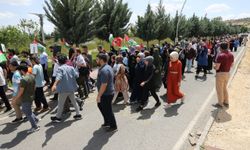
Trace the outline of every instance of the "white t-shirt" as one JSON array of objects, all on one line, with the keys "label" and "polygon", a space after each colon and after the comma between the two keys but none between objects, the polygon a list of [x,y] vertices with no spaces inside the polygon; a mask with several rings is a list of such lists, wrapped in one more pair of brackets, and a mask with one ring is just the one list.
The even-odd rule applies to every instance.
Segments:
[{"label": "white t-shirt", "polygon": [[5,77],[4,76],[4,72],[1,66],[0,69],[0,86],[5,86],[6,84]]},{"label": "white t-shirt", "polygon": [[75,64],[76,62],[76,66],[77,64],[86,65],[86,62],[83,56],[81,54],[77,56],[76,60]]},{"label": "white t-shirt", "polygon": [[43,69],[41,65],[42,64],[37,64],[33,66],[32,70],[32,74],[35,75],[35,83],[36,87],[43,87],[44,85],[44,78]]}]

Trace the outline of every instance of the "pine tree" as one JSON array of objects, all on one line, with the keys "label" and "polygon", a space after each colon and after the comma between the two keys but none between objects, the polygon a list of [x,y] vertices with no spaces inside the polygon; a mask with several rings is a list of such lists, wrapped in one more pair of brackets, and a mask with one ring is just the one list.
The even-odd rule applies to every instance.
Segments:
[{"label": "pine tree", "polygon": [[96,16],[93,15],[94,9],[93,10],[94,1],[92,0],[50,0],[49,2],[45,1],[46,6],[44,8],[48,20],[54,24],[61,36],[61,37],[66,39],[66,41],[76,43],[74,44],[79,44],[91,40],[96,31],[95,26],[95,24],[101,19]]},{"label": "pine tree", "polygon": [[122,36],[128,31],[129,27],[129,22],[132,15],[132,13],[128,7],[128,5],[127,3],[123,3],[123,0],[107,0],[99,1],[97,0],[96,3],[95,8],[96,12],[95,15],[99,16],[103,16],[101,20],[96,24],[96,28],[98,29],[102,28],[102,30],[99,30],[96,35],[100,39],[108,41],[109,34],[111,34],[111,33],[115,36],[113,37]]},{"label": "pine tree", "polygon": [[150,4],[148,4],[146,12],[142,18],[142,16],[138,16],[138,19],[136,23],[136,35],[142,39],[147,42],[147,47],[149,47],[149,42],[150,40],[154,40],[155,38],[155,23],[156,19],[155,15],[152,10]]},{"label": "pine tree", "polygon": [[163,1],[161,0],[159,2],[158,8],[157,6],[156,18],[155,29],[156,27],[155,35],[156,33],[156,38],[159,42],[160,45],[160,41],[166,39],[166,38],[171,36],[173,32],[173,25],[172,27],[170,20],[171,22],[170,14],[167,15],[166,12],[165,7],[164,9]]}]

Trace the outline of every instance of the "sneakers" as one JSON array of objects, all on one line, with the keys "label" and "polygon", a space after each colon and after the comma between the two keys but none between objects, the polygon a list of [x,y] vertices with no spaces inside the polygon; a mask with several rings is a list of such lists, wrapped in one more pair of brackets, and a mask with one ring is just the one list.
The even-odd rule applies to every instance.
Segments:
[{"label": "sneakers", "polygon": [[40,126],[35,127],[37,128],[33,128],[33,127],[29,130],[27,132],[28,134],[33,133],[40,130]]},{"label": "sneakers", "polygon": [[82,115],[80,114],[73,116],[73,118],[77,120],[78,120],[82,119]]},{"label": "sneakers", "polygon": [[58,122],[61,122],[61,119],[56,117],[51,117],[52,122],[56,122],[54,123]]},{"label": "sneakers", "polygon": [[21,116],[21,118],[17,118],[12,121],[12,123],[18,123],[24,120],[23,119]]}]

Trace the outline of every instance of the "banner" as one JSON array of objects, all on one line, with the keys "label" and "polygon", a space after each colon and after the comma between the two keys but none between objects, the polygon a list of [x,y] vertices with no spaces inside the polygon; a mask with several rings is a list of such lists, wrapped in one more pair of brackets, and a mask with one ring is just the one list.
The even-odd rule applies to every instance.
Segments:
[{"label": "banner", "polygon": [[30,53],[33,54],[37,54],[38,52],[38,44],[34,43],[30,44]]}]

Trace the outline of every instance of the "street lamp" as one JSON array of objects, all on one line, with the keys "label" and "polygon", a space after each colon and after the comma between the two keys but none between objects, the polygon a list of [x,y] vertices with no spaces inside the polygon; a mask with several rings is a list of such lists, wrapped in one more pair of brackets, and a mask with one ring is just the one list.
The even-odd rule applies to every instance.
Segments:
[{"label": "street lamp", "polygon": [[180,35],[178,35],[180,20],[181,20],[182,12],[184,8],[187,1],[188,0],[185,0],[182,6],[182,8],[180,12],[180,16],[179,14],[178,19],[176,30],[176,34],[175,43],[178,43],[178,36]]},{"label": "street lamp", "polygon": [[45,16],[44,14],[32,13],[30,13],[30,14],[38,16],[40,21],[40,30],[42,37],[42,42],[45,43],[45,39],[43,27],[44,21],[43,20]]}]

